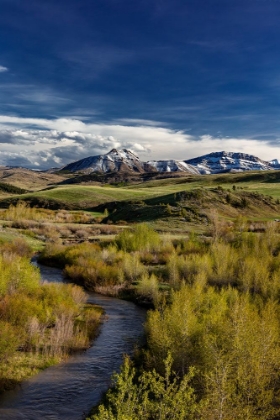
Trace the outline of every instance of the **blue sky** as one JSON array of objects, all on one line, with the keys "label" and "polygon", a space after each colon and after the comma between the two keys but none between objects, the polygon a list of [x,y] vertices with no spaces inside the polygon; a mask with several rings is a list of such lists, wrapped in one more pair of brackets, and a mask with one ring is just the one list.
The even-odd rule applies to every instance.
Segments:
[{"label": "blue sky", "polygon": [[280,0],[83,0],[0,0],[0,164],[44,168],[61,165],[91,155],[108,152],[112,147],[125,147],[133,149],[143,159],[169,158],[186,159],[213,151],[225,150],[246,152],[268,160],[280,157]]}]

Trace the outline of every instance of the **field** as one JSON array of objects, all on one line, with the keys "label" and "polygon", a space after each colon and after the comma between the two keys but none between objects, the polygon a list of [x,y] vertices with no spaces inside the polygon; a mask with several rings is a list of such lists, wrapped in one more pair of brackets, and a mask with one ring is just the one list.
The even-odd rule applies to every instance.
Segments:
[{"label": "field", "polygon": [[[145,199],[157,196],[169,194],[185,190],[191,190],[197,188],[211,188],[221,186],[226,189],[244,189],[248,191],[269,195],[275,198],[280,198],[280,190],[278,187],[280,180],[280,171],[271,171],[267,172],[260,172],[233,174],[205,175],[206,176],[190,176],[175,178],[169,178],[136,183],[117,186],[106,184],[93,185],[89,183],[87,184],[59,185],[54,183],[48,187],[44,184],[44,189],[40,189],[38,182],[36,187],[37,191],[21,195],[20,198],[25,200],[38,197],[42,200],[53,200],[63,204],[78,206],[81,208],[96,206],[102,203],[113,201],[140,199]],[[26,190],[30,189],[29,180],[24,183],[25,177],[21,177],[21,188]],[[17,185],[11,182],[11,185]]]},{"label": "field", "polygon": [[[52,220],[56,227],[56,231],[66,231],[70,223],[76,223],[74,214],[82,211],[92,219],[90,229],[88,225],[83,225],[83,220],[78,221],[80,238],[88,236],[90,240],[108,239],[108,235],[114,235],[112,226],[143,222],[148,223],[159,232],[168,233],[176,236],[194,231],[203,234],[212,222],[213,217],[219,219],[220,223],[229,223],[239,216],[244,217],[256,224],[280,218],[280,171],[260,172],[198,176],[190,176],[152,180],[144,182],[122,183],[117,185],[96,183],[61,185],[59,180],[59,184],[54,184],[39,190],[22,193],[30,187],[30,176],[25,186],[21,178],[21,190],[17,190],[18,186],[7,184],[0,194],[0,208],[7,209],[11,204],[15,206],[18,202],[24,202],[30,207],[49,209],[57,212],[64,210],[72,213],[68,218],[59,220]],[[100,224],[112,225],[104,235],[104,229],[100,229]],[[42,181],[42,174],[38,174],[37,189]],[[73,228],[68,240],[72,241],[75,233]],[[34,183],[37,174],[32,173]],[[45,176],[48,181],[56,179]],[[45,214],[44,223],[48,222]],[[51,228],[47,227],[47,231],[51,232]],[[61,234],[60,238],[66,237]]]}]

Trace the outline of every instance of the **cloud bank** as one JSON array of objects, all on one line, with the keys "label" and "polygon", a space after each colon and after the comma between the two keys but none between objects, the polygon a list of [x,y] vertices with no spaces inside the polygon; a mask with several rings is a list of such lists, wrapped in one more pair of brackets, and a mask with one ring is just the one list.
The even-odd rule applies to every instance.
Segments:
[{"label": "cloud bank", "polygon": [[53,167],[61,167],[71,162],[90,156],[107,153],[113,148],[127,148],[133,150],[142,160],[159,159],[188,159],[212,152],[222,150],[252,154],[266,160],[270,160],[280,157],[280,145],[278,139],[271,141],[267,139],[216,137],[209,135],[193,136],[182,131],[177,131],[157,122],[141,120],[121,120],[117,123],[107,124],[85,122],[79,119],[69,118],[52,119],[24,118],[0,115],[0,165],[9,166],[24,166],[29,168],[46,169]]}]

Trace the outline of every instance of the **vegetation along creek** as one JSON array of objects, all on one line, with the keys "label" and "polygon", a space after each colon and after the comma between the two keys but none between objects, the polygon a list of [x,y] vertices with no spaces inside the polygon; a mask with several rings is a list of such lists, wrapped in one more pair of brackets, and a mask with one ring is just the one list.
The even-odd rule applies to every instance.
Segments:
[{"label": "vegetation along creek", "polygon": [[[98,403],[102,395],[110,385],[110,379],[113,372],[117,371],[122,362],[124,353],[129,354],[133,351],[135,344],[141,340],[146,311],[129,302],[92,293],[88,293],[88,302],[100,305],[104,308],[106,315],[99,335],[92,346],[87,350],[74,355],[61,364],[53,366],[24,382],[14,390],[5,392],[0,398],[0,420],[33,420],[44,419],[52,420],[61,419],[74,420],[83,419],[93,405]],[[63,282],[62,271],[58,269],[40,266],[41,280],[51,282]]]}]

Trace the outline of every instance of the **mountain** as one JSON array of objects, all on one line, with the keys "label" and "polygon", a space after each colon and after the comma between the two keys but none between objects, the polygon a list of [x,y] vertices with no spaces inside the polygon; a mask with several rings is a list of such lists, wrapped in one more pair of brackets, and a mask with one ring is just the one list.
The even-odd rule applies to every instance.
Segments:
[{"label": "mountain", "polygon": [[177,172],[177,171],[190,173],[193,174],[199,174],[199,171],[193,166],[183,161],[173,160],[161,160],[157,161],[155,160],[151,160],[153,161],[148,161],[147,164],[152,167],[158,172]]},{"label": "mountain", "polygon": [[269,162],[272,167],[272,169],[280,169],[280,161],[277,159],[275,159]]},{"label": "mountain", "polygon": [[227,152],[224,151],[220,152],[215,152],[208,154],[192,159],[184,161],[185,163],[193,166],[202,174],[213,174],[231,172],[239,172],[255,170],[267,170],[276,169],[280,168],[279,162],[276,160],[269,162],[262,160],[255,156],[242,153]]},{"label": "mountain", "polygon": [[254,171],[280,169],[280,162],[276,159],[269,162],[262,160],[255,156],[243,153],[227,152],[223,151],[210,153],[193,159],[185,160],[152,160],[145,162],[141,161],[134,153],[126,149],[121,150],[113,149],[110,152],[102,155],[88,157],[69,164],[60,169],[60,171],[77,172],[87,175],[96,172],[108,174],[111,173],[136,174],[153,173],[171,173],[178,172],[197,175],[198,174],[212,174],[232,172]]},{"label": "mountain", "polygon": [[182,161],[171,160],[165,161],[154,161],[143,162],[132,152],[126,149],[120,150],[113,149],[108,153],[103,155],[93,156],[71,163],[60,169],[60,170],[72,172],[80,172],[85,174],[89,174],[93,172],[101,172],[106,173],[113,172],[134,173],[157,172],[177,172],[177,171],[195,174],[199,174],[198,170],[190,165]]},{"label": "mountain", "polygon": [[112,149],[109,153],[102,155],[95,156],[91,156],[69,164],[62,168],[62,170],[73,172],[80,172],[88,174],[94,172],[101,172],[105,173],[110,172],[118,172],[120,171],[125,172],[130,171],[140,172],[144,172],[143,164],[135,154],[130,151],[126,149],[120,150]]}]

